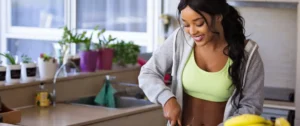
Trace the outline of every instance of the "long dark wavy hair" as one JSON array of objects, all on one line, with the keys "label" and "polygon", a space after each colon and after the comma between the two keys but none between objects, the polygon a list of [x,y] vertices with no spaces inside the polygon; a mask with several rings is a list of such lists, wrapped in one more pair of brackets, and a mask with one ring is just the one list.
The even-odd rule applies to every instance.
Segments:
[{"label": "long dark wavy hair", "polygon": [[[232,103],[234,107],[239,107],[237,102],[242,98],[237,96],[242,96],[243,75],[243,71],[245,59],[245,55],[244,50],[246,37],[244,27],[244,21],[243,17],[241,17],[239,13],[235,8],[228,4],[226,0],[181,0],[178,6],[178,13],[180,16],[182,10],[188,6],[203,17],[205,21],[211,32],[219,35],[219,32],[215,30],[214,26],[215,22],[214,16],[221,15],[223,16],[222,24],[224,31],[224,35],[227,42],[228,43],[226,47],[223,51],[224,54],[231,58],[233,62],[228,71],[230,76],[232,80],[232,86],[234,86],[236,90],[233,95]],[[201,12],[205,12],[209,14],[212,18],[211,26],[209,26],[206,18],[205,18]]]}]

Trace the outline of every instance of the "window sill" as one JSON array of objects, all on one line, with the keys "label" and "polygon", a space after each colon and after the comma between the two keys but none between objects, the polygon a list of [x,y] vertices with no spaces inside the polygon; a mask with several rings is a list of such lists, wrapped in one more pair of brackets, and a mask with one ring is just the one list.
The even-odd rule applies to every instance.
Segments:
[{"label": "window sill", "polygon": [[[69,81],[70,80],[76,79],[80,79],[89,77],[105,75],[121,72],[128,71],[137,70],[141,68],[139,67],[133,67],[129,68],[122,68],[110,70],[105,70],[93,72],[87,73],[80,73],[64,76],[59,77],[57,78],[57,82]],[[44,80],[36,79],[36,80],[29,82],[22,82],[22,81],[18,83],[5,83],[5,84],[0,86],[0,91],[6,90],[8,89],[21,88],[25,87],[38,85],[43,82],[44,83],[52,83],[53,79],[48,79]]]}]

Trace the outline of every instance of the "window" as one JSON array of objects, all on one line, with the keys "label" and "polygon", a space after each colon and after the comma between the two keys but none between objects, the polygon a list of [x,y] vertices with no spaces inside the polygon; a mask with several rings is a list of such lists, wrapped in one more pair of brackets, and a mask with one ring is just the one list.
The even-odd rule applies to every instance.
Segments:
[{"label": "window", "polygon": [[88,29],[92,30],[97,24],[101,28],[105,28],[107,31],[105,35],[111,34],[113,36],[126,41],[133,41],[138,45],[146,47],[146,51],[150,52],[154,50],[153,46],[155,38],[155,33],[157,22],[154,17],[159,17],[158,14],[159,11],[157,10],[158,6],[154,6],[157,0],[88,0],[90,1],[84,0],[76,0],[76,22],[74,22],[74,26],[79,29]]},{"label": "window", "polygon": [[64,1],[62,0],[15,0],[11,0],[11,22],[12,26],[34,27],[49,28],[56,28],[63,27],[65,23],[64,22]]},{"label": "window", "polygon": [[[52,43],[54,43],[61,39],[63,30],[59,28],[66,26],[72,29],[78,29],[78,31],[87,30],[90,32],[96,25],[106,29],[105,35],[110,35],[126,41],[133,41],[137,44],[140,45],[143,52],[152,52],[154,49],[154,42],[158,28],[158,21],[153,17],[159,17],[160,8],[160,4],[159,0],[80,0],[42,0],[44,1],[36,0],[0,0],[0,12],[1,16],[0,25],[1,30],[0,39],[0,51],[5,52],[9,51],[17,55],[24,53],[26,53],[34,59],[43,49],[47,53],[51,53]],[[73,45],[71,49],[72,54],[78,53],[76,46]],[[26,50],[27,45],[35,45],[31,50]]]},{"label": "window", "polygon": [[106,28],[108,30],[115,31],[119,31],[142,32],[146,32],[147,30],[147,0],[88,0],[90,1],[82,0],[77,0],[77,27],[81,29],[91,29],[95,26],[98,25],[102,28]]},{"label": "window", "polygon": [[55,55],[54,48],[53,41],[46,41],[34,40],[16,39],[8,39],[7,44],[7,49],[9,50],[12,55],[16,55],[17,57],[21,58],[22,55],[28,55],[33,61],[37,61],[37,58],[41,55],[39,54],[43,53],[54,56]]}]

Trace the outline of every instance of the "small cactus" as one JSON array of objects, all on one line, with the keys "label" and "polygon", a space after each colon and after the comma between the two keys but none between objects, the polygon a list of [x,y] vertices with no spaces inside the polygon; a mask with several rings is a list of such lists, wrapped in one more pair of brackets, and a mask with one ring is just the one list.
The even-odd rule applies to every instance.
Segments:
[{"label": "small cactus", "polygon": [[56,63],[56,59],[46,54],[42,53],[41,55],[40,53],[40,59],[41,57],[44,61],[48,61],[52,60],[53,63]]},{"label": "small cactus", "polygon": [[24,63],[28,63],[32,62],[32,60],[29,56],[25,55],[22,55],[21,57],[22,59],[23,64]]}]

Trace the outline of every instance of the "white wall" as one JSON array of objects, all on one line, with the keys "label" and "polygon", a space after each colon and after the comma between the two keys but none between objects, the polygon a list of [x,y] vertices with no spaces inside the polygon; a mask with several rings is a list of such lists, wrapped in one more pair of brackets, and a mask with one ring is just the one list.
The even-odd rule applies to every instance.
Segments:
[{"label": "white wall", "polygon": [[285,9],[263,8],[256,8],[244,7],[242,8],[238,8],[241,14],[244,16],[246,23],[245,30],[246,28],[246,33],[252,39],[258,43],[260,47],[260,51],[265,67],[265,73],[266,77],[265,84],[267,86],[276,87],[291,88],[295,88],[296,78],[296,55],[297,47],[296,42],[297,38],[296,34],[297,30],[297,9]]},{"label": "white wall", "polygon": [[[246,23],[245,27],[246,31],[246,35],[250,35],[249,38],[255,41],[259,44],[260,48],[260,52],[265,66],[265,75],[266,73],[265,84],[266,86],[271,87],[292,88],[291,89],[295,88],[296,78],[296,53],[297,49],[296,46],[297,35],[296,37],[297,25],[297,9],[269,8],[240,7],[238,9],[243,17],[245,18]],[[166,0],[170,3],[167,3],[166,12],[173,16],[176,16],[177,10],[177,5],[180,0]],[[176,24],[175,27],[179,27]]]}]

